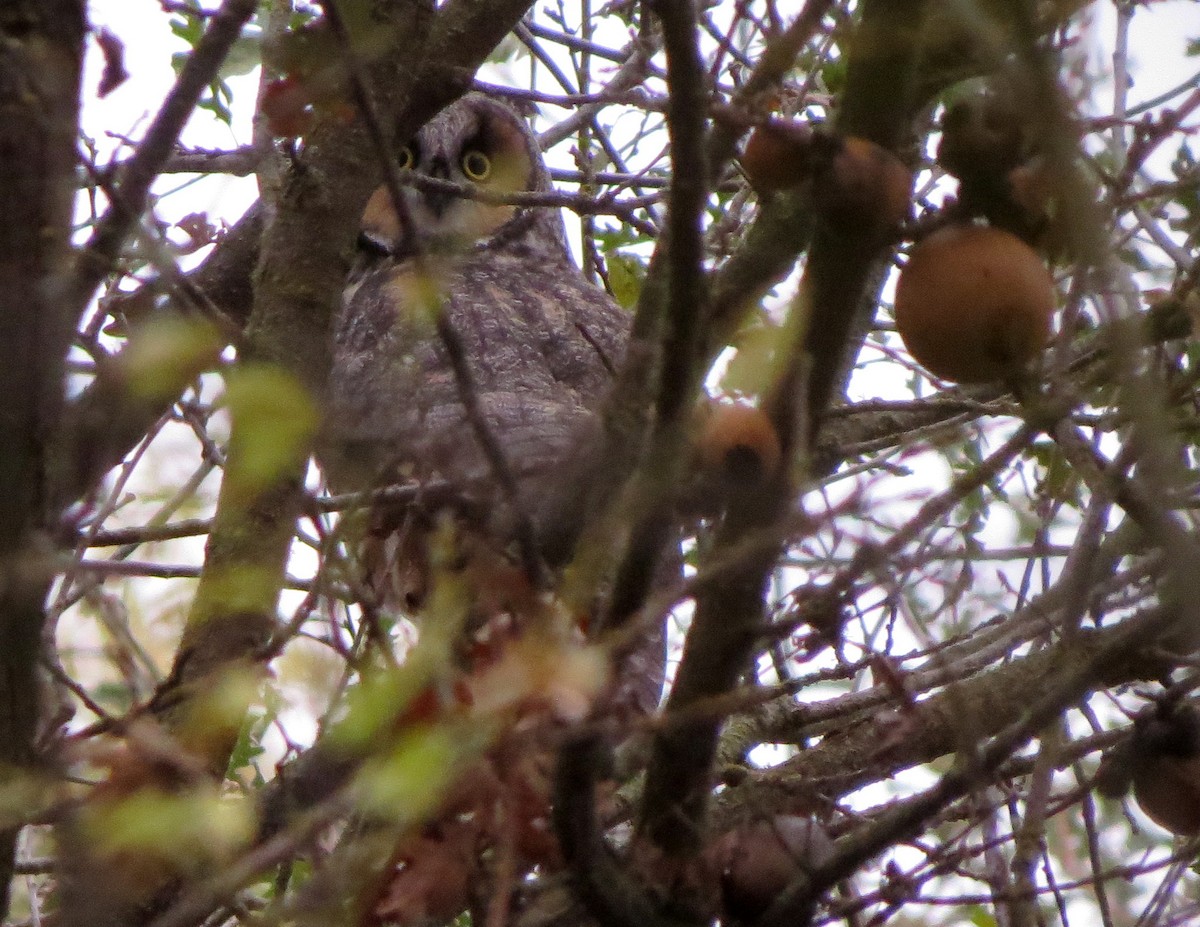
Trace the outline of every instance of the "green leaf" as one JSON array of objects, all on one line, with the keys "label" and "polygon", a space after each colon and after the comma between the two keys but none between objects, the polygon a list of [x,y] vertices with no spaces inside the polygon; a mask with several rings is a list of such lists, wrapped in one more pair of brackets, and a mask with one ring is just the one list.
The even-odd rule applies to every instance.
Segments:
[{"label": "green leaf", "polygon": [[119,356],[117,371],[129,392],[134,396],[152,401],[171,399],[200,374],[213,366],[220,354],[224,343],[213,325],[205,320],[171,315],[151,319],[133,331],[125,349]]},{"label": "green leaf", "polygon": [[216,78],[209,86],[209,96],[202,98],[197,104],[198,108],[212,113],[220,121],[227,125],[232,125],[232,112],[230,105],[233,99],[232,91],[224,81]]},{"label": "green leaf", "polygon": [[101,682],[91,693],[93,700],[100,705],[114,707],[116,712],[123,712],[132,707],[132,700],[131,693],[128,687],[122,684],[114,682]]},{"label": "green leaf", "polygon": [[249,73],[259,66],[262,60],[262,31],[255,29],[245,29],[233,44],[220,69],[219,73],[222,77],[241,76]]},{"label": "green leaf", "polygon": [[760,320],[742,330],[735,339],[736,353],[730,361],[720,382],[723,391],[748,395],[759,395],[766,389],[776,372],[776,362],[784,333],[781,327],[764,320]]},{"label": "green leaf", "polygon": [[[186,42],[193,49],[203,34],[204,27],[202,18],[190,13],[184,13],[171,18],[169,24],[172,34]],[[186,53],[178,53],[172,56],[172,64],[177,73]]]},{"label": "green leaf", "polygon": [[645,264],[635,257],[614,251],[607,251],[604,256],[607,268],[608,280],[614,297],[623,308],[630,309],[637,304],[646,273]]},{"label": "green leaf", "polygon": [[997,922],[994,916],[985,908],[978,906],[972,906],[968,912],[969,922],[976,927],[996,927]]},{"label": "green leaf", "polygon": [[371,758],[364,766],[357,780],[355,790],[361,809],[380,814],[393,821],[414,821],[422,819],[436,810],[446,790],[453,781],[455,769],[462,768],[462,761],[469,751],[472,738],[462,736],[465,732],[446,726],[417,728],[402,737],[396,747],[385,755]]},{"label": "green leaf", "polygon": [[226,770],[226,778],[233,779],[237,770],[249,767],[254,769],[254,785],[261,785],[265,782],[260,770],[253,766],[253,760],[264,753],[262,738],[277,716],[278,697],[272,699],[268,696],[266,700],[266,710],[247,712],[242,715],[242,720],[237,739]]},{"label": "green leaf", "polygon": [[1067,504],[1076,506],[1080,504],[1079,493],[1081,486],[1078,476],[1069,464],[1056,443],[1048,441],[1034,443],[1029,452],[1043,470],[1041,489],[1052,498]]},{"label": "green leaf", "polygon": [[364,748],[383,735],[398,715],[402,715],[415,700],[432,686],[436,670],[430,662],[424,658],[420,645],[406,660],[403,667],[396,672],[371,674],[349,692],[346,716],[331,730],[331,742],[350,751]]},{"label": "green leaf", "polygon": [[233,420],[225,480],[231,490],[251,497],[268,488],[280,477],[301,465],[318,423],[316,407],[304,386],[292,375],[276,366],[261,364],[240,367],[229,375],[225,399]]},{"label": "green leaf", "polygon": [[116,802],[95,808],[86,823],[86,830],[95,843],[109,852],[150,850],[181,863],[201,858],[225,854],[247,841],[253,832],[253,815],[248,803],[224,798],[214,793],[169,794],[150,788],[143,788]]}]

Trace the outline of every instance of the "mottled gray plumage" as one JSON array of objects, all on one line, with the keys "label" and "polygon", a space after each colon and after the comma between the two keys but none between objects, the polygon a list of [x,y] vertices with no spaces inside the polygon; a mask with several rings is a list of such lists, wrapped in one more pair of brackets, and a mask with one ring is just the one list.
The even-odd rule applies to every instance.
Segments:
[{"label": "mottled gray plumage", "polygon": [[[629,328],[628,316],[604,292],[586,281],[570,257],[558,208],[515,208],[405,187],[410,235],[391,209],[385,193],[378,193],[364,218],[363,250],[336,323],[334,357],[322,461],[334,489],[360,489],[405,476],[450,479],[496,507],[501,504],[492,473],[466,417],[461,389],[434,325],[442,311],[464,345],[486,425],[499,441],[524,498],[536,501],[576,447],[609,383],[611,364],[619,363]],[[490,167],[478,186],[503,192],[551,189],[536,141],[522,118],[505,104],[473,93],[458,101],[421,129],[404,156],[416,173],[460,183],[475,183],[463,169],[482,174],[479,151]]]}]

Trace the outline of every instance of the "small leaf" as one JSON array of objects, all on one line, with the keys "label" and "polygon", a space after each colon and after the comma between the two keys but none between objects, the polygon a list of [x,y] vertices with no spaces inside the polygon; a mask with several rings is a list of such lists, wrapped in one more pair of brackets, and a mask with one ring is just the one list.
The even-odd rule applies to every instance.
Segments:
[{"label": "small leaf", "polygon": [[646,266],[635,257],[615,251],[607,251],[605,255],[609,283],[614,297],[623,308],[630,309],[637,305],[646,272]]},{"label": "small leaf", "polygon": [[[190,13],[172,16],[169,24],[172,34],[181,39],[189,45],[194,48],[203,33],[204,27],[202,18]],[[186,53],[176,53],[172,58],[172,63],[177,72],[182,65],[182,60],[186,57]],[[176,68],[177,58],[179,63]]]},{"label": "small leaf", "polygon": [[273,365],[246,365],[229,375],[225,401],[231,412],[233,424],[225,478],[232,491],[254,496],[269,487],[287,471],[299,466],[317,426],[318,417],[315,405],[303,385],[289,373]]},{"label": "small leaf", "polygon": [[219,240],[223,231],[211,222],[207,214],[199,212],[194,212],[185,216],[175,223],[175,228],[188,237],[188,243],[181,245],[177,245],[175,250],[182,254],[191,254]]},{"label": "small leaf", "polygon": [[233,99],[232,91],[222,79],[215,79],[209,86],[210,95],[200,100],[196,107],[213,113],[217,119],[227,125],[232,125],[232,112],[230,105]]},{"label": "small leaf", "polygon": [[124,45],[116,35],[106,28],[102,28],[96,36],[96,40],[104,60],[104,65],[98,87],[98,96],[104,98],[128,79],[129,75],[124,65]]},{"label": "small leaf", "polygon": [[383,734],[396,718],[433,689],[433,675],[427,661],[422,659],[422,652],[419,646],[409,656],[401,669],[395,672],[370,674],[348,694],[348,714],[330,731],[331,742],[348,750],[361,749]]},{"label": "small leaf", "polygon": [[117,372],[131,394],[149,400],[167,400],[177,395],[180,389],[214,364],[225,343],[212,324],[204,320],[171,315],[149,320],[134,330],[124,351],[119,355]]},{"label": "small leaf", "polygon": [[[270,721],[269,715],[261,715],[245,714],[240,731],[226,769],[226,778],[234,780],[236,771],[245,768],[253,768],[253,760],[265,752],[260,739]],[[254,784],[260,785],[265,781],[258,770],[254,769]]]},{"label": "small leaf", "polygon": [[105,854],[145,852],[168,860],[182,868],[192,868],[202,860],[224,857],[248,840],[253,831],[253,817],[245,802],[226,799],[208,791],[178,795],[170,794],[148,787],[114,802],[106,802],[92,809],[85,821],[86,832],[97,847]]},{"label": "small leaf", "polygon": [[435,811],[453,780],[453,770],[460,767],[470,740],[462,736],[463,732],[451,730],[447,725],[429,728],[419,728],[402,737],[396,747],[385,755],[371,758],[364,766],[356,782],[356,792],[361,810],[381,815],[396,822],[420,820]]},{"label": "small leaf", "polygon": [[475,853],[479,840],[478,825],[473,822],[458,821],[441,826],[434,836],[418,836],[407,842],[400,854],[402,866],[394,876],[373,913],[382,921],[404,925],[447,921],[467,905],[470,895],[471,878],[475,870]]}]

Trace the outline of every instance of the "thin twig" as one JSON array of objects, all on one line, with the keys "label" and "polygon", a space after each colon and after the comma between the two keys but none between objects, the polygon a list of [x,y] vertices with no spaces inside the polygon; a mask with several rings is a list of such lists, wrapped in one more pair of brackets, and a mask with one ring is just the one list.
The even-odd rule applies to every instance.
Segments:
[{"label": "thin twig", "polygon": [[151,185],[172,153],[180,132],[193,111],[202,93],[209,84],[240,34],[242,27],[257,8],[256,0],[225,0],[220,9],[210,18],[205,32],[187,59],[177,80],[137,151],[122,167],[115,185],[120,199],[113,202],[97,224],[89,241],[79,255],[64,299],[66,316],[74,321],[79,319],[99,284],[113,269],[120,251],[145,209]]}]

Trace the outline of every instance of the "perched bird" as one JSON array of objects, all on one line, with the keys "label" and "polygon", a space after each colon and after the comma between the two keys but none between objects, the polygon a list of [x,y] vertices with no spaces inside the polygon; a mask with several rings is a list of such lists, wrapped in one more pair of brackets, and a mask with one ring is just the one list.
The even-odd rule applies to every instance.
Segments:
[{"label": "perched bird", "polygon": [[[335,491],[354,491],[406,479],[450,485],[456,494],[473,502],[491,536],[503,545],[519,517],[536,526],[542,504],[595,423],[595,411],[623,354],[630,318],[604,291],[586,281],[569,254],[560,210],[553,206],[504,204],[463,194],[511,194],[552,191],[537,141],[523,118],[505,103],[473,92],[451,105],[419,131],[400,154],[400,165],[416,175],[403,192],[404,215],[398,215],[385,188],[375,191],[363,218],[358,255],[336,323],[327,417],[319,459]],[[414,517],[409,508],[402,514],[376,513],[371,531],[378,542],[390,536],[388,560],[395,571],[420,559],[420,544],[400,528]],[[493,439],[513,482],[506,493],[481,439],[480,428]],[[421,585],[410,570],[394,593],[419,602]],[[466,372],[455,368],[449,349],[458,345]]]}]

